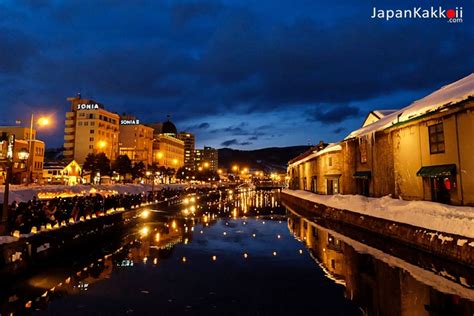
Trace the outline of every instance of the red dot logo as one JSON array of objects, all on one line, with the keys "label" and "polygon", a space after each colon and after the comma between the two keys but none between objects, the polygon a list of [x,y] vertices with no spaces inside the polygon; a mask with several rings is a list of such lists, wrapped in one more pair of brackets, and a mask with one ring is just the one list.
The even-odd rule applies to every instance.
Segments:
[{"label": "red dot logo", "polygon": [[456,13],[454,9],[450,9],[446,11],[448,12],[446,13],[448,18],[451,19],[455,17],[456,15]]}]

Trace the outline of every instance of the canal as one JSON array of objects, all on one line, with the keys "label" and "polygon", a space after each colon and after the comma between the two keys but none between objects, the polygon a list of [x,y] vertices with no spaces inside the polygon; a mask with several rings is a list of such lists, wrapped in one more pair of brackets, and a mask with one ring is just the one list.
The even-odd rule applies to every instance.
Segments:
[{"label": "canal", "polygon": [[474,277],[472,269],[434,257],[363,232],[320,220],[295,208],[282,205],[278,191],[245,191],[238,193],[223,193],[218,195],[186,198],[180,206],[169,209],[142,211],[137,225],[106,241],[102,241],[76,254],[55,258],[26,276],[11,283],[0,285],[0,314],[71,315],[175,315],[179,314],[220,315],[297,315],[303,313],[322,315],[474,315]]}]

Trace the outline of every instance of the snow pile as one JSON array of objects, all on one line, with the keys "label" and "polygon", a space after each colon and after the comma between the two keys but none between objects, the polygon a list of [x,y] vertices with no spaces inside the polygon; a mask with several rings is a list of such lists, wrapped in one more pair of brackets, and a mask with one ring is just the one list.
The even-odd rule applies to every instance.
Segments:
[{"label": "snow pile", "polygon": [[[96,192],[106,192],[122,194],[128,193],[129,194],[136,194],[151,191],[151,184],[110,184],[106,185],[77,185],[73,186],[57,185],[32,185],[28,186],[20,185],[14,185],[10,186],[9,202],[12,203],[13,201],[20,202],[25,202],[30,200],[34,197],[38,197],[38,193],[45,194],[49,193],[54,194],[67,193],[71,195],[87,195]],[[182,189],[188,185],[182,184],[159,184],[154,186],[154,190],[158,191],[164,188],[177,189]],[[4,189],[3,186],[0,190],[0,203],[3,203]],[[200,185],[197,187],[206,186],[204,185]]]},{"label": "snow pile", "polygon": [[12,236],[0,236],[0,245],[6,243],[10,243],[14,242],[18,240],[19,239]]},{"label": "snow pile", "polygon": [[[474,238],[474,207],[456,206],[447,205],[428,201],[407,201],[399,199],[394,199],[388,196],[380,198],[370,198],[358,195],[320,195],[305,191],[283,190],[286,194],[331,207],[389,220],[441,232]],[[437,237],[443,239],[442,234]]]},{"label": "snow pile", "polygon": [[375,122],[350,133],[345,139],[366,135],[389,127],[397,123],[407,121],[411,119],[440,109],[467,99],[471,96],[474,96],[474,73],[470,75],[444,87],[400,110],[386,116]]}]

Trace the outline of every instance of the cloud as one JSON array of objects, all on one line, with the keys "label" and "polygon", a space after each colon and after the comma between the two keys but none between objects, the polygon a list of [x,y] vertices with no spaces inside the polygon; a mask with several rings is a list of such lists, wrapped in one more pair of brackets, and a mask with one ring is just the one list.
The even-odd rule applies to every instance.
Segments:
[{"label": "cloud", "polygon": [[330,124],[339,123],[351,118],[358,116],[360,112],[359,108],[348,105],[343,106],[332,106],[328,109],[322,109],[321,106],[316,107],[308,112],[308,121],[314,121],[319,122],[323,124],[329,125]]},{"label": "cloud", "polygon": [[217,1],[197,1],[195,2],[183,2],[177,3],[172,7],[171,12],[171,17],[174,24],[181,27],[192,21],[194,19],[205,17],[211,17],[216,15],[221,6]]},{"label": "cloud", "polygon": [[234,146],[247,146],[252,144],[252,142],[244,141],[245,142],[240,142],[236,139],[231,139],[226,141],[225,141],[221,143],[221,146],[227,147]]},{"label": "cloud", "polygon": [[38,53],[38,47],[35,39],[17,30],[3,27],[0,27],[0,41],[1,45],[0,54],[0,72],[13,74],[21,72],[26,64],[32,57]]},{"label": "cloud", "polygon": [[335,134],[338,134],[347,130],[343,127],[338,127],[334,129],[331,131]]},{"label": "cloud", "polygon": [[193,125],[187,127],[187,130],[204,130],[209,128],[210,126],[210,124],[206,122],[202,122],[204,123],[200,123]]},{"label": "cloud", "polygon": [[210,127],[210,124],[206,122],[202,123],[197,127],[200,129],[206,129]]},{"label": "cloud", "polygon": [[237,139],[230,139],[232,140],[228,140],[221,143],[221,146],[228,147],[234,145],[239,145],[239,141],[238,143]]},{"label": "cloud", "polygon": [[[195,0],[175,1],[44,1],[26,0],[0,4],[0,47],[0,115],[5,115],[7,109],[15,108],[13,116],[19,116],[27,106],[44,107],[61,117],[68,108],[65,98],[79,92],[118,112],[130,112],[145,121],[160,121],[169,113],[176,123],[185,122],[207,139],[212,139],[216,144],[242,136],[257,137],[262,141],[268,138],[263,136],[278,134],[277,127],[269,125],[264,118],[281,111],[300,115],[294,124],[302,125],[310,121],[332,124],[350,119],[373,108],[374,104],[360,102],[402,93],[410,96],[400,100],[397,106],[408,105],[413,99],[469,74],[474,67],[474,27],[469,22],[454,26],[442,21],[412,21],[405,23],[387,23],[368,19],[373,4],[339,0],[328,5],[313,1],[241,1]],[[262,125],[254,128],[239,124],[223,128],[230,118],[243,115],[261,118]],[[325,108],[317,108],[302,114],[309,104],[324,104]],[[202,117],[217,117],[209,126],[203,125]],[[401,49],[408,43],[411,49]],[[59,124],[56,135],[61,135]],[[345,10],[332,10],[342,6]],[[280,140],[274,137],[274,145]],[[55,142],[62,142],[61,136]]]}]

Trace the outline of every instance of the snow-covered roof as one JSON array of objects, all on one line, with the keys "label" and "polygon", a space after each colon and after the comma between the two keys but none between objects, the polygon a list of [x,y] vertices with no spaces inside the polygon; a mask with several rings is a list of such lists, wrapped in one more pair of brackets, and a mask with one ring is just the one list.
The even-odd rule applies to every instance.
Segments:
[{"label": "snow-covered roof", "polygon": [[395,112],[399,110],[393,109],[386,109],[384,110],[375,110],[371,111],[379,118],[382,118]]},{"label": "snow-covered roof", "polygon": [[471,96],[474,96],[474,72],[468,76],[448,85],[444,86],[440,89],[421,99],[416,101],[404,108],[387,115],[379,120],[371,124],[354,131],[349,134],[345,139],[348,139],[373,133],[387,128],[397,123],[407,121],[416,117],[432,112],[459,102],[465,100]]},{"label": "snow-covered roof", "polygon": [[338,143],[332,143],[330,144],[322,150],[315,152],[316,156],[321,156],[319,155],[325,154],[331,152],[338,151],[342,150],[342,146]]},{"label": "snow-covered roof", "polygon": [[340,144],[338,143],[331,143],[323,149],[319,151],[315,150],[310,153],[311,152],[305,152],[304,154],[300,155],[300,159],[297,159],[298,157],[290,161],[289,166],[296,166],[312,159],[323,154],[331,152],[343,150]]},{"label": "snow-covered roof", "polygon": [[309,160],[315,157],[316,157],[316,151],[311,151],[313,152],[308,151],[297,157],[293,159],[289,162],[289,166],[296,166]]}]

